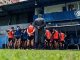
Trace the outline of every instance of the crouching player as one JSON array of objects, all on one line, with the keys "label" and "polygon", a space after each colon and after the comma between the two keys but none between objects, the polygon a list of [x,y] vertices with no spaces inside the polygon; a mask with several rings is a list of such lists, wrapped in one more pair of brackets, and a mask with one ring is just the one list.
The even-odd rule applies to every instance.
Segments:
[{"label": "crouching player", "polygon": [[46,40],[45,38],[45,47],[49,49],[50,49],[50,45],[51,33],[48,29],[46,29],[45,36]]},{"label": "crouching player", "polygon": [[22,34],[21,30],[19,26],[17,26],[17,29],[15,33],[15,39],[14,48],[20,48],[21,38],[21,34]]},{"label": "crouching player", "polygon": [[27,33],[26,29],[24,30],[23,30],[21,38],[21,47],[22,49],[26,49],[27,47]]},{"label": "crouching player", "polygon": [[58,49],[59,47],[59,32],[58,31],[53,29],[52,36],[52,44],[55,44],[53,45],[55,49]]},{"label": "crouching player", "polygon": [[14,46],[12,46],[14,42],[13,43],[14,37],[14,32],[12,28],[8,31],[8,48],[12,48]]},{"label": "crouching player", "polygon": [[27,29],[28,38],[27,45],[28,48],[32,48],[33,50],[34,46],[34,37],[35,27],[31,24],[33,23],[30,23]]},{"label": "crouching player", "polygon": [[64,49],[64,44],[66,35],[62,32],[60,30],[59,37],[60,38],[59,41],[60,49]]}]

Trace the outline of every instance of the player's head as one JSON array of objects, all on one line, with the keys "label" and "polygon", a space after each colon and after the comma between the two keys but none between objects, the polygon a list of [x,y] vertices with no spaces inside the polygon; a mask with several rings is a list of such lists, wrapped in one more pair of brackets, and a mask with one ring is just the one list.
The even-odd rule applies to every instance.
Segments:
[{"label": "player's head", "polygon": [[59,30],[60,33],[63,31]]},{"label": "player's head", "polygon": [[14,27],[11,27],[12,31],[16,30],[14,28]]},{"label": "player's head", "polygon": [[56,29],[51,30],[54,32],[55,30]]},{"label": "player's head", "polygon": [[32,25],[32,22],[29,24]]},{"label": "player's head", "polygon": [[14,30],[14,27],[11,27],[12,30]]},{"label": "player's head", "polygon": [[9,30],[9,31],[13,31],[13,30],[12,26]]},{"label": "player's head", "polygon": [[42,18],[42,14],[40,14],[39,13],[38,18]]},{"label": "player's head", "polygon": [[12,29],[9,29],[9,31],[12,31]]},{"label": "player's head", "polygon": [[17,30],[21,29],[20,28],[20,26],[17,26]]},{"label": "player's head", "polygon": [[47,27],[46,30],[49,30]]}]

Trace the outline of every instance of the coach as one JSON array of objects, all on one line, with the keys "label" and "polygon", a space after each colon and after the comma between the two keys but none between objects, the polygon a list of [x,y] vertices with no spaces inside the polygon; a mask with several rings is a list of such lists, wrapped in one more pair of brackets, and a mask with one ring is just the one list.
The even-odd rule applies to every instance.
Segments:
[{"label": "coach", "polygon": [[44,36],[45,32],[44,31],[45,22],[44,21],[44,17],[43,19],[41,14],[39,14],[37,19],[35,19],[34,24],[35,28],[36,26],[35,37],[35,44],[36,48],[44,48],[44,40],[45,42]]}]

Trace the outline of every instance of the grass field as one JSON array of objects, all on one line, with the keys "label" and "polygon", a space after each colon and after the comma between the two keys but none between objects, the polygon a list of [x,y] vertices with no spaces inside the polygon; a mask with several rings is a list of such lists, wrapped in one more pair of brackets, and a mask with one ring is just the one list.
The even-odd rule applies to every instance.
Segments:
[{"label": "grass field", "polygon": [[75,51],[77,50],[71,51],[73,50],[0,50],[0,60],[80,60],[80,51]]}]

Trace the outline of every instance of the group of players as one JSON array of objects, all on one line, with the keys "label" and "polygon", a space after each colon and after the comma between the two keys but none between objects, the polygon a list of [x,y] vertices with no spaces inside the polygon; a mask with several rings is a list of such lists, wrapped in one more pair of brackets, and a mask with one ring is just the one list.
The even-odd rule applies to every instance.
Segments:
[{"label": "group of players", "polygon": [[[17,28],[15,31],[13,27],[10,28],[10,30],[8,30],[8,42],[7,46],[8,48],[12,48],[17,49],[15,48],[22,49],[34,49],[35,47],[35,36],[37,36],[33,33],[35,33],[35,28],[32,24],[31,22],[28,27],[25,29],[21,29],[20,26],[17,26]],[[45,32],[45,42],[43,42],[44,44],[44,48],[47,48],[52,49],[52,48],[56,49],[60,48],[64,48],[64,43],[66,35],[62,32],[60,30],[60,32],[56,30],[53,29],[52,33],[49,29],[46,29]]]},{"label": "group of players", "polygon": [[60,31],[56,30],[53,29],[52,33],[50,30],[46,29],[45,36],[46,37],[45,42],[45,46],[50,49],[64,49],[64,44],[66,35],[64,35],[66,34]]},{"label": "group of players", "polygon": [[17,26],[17,29],[15,31],[13,27],[9,30],[8,31],[8,45],[7,43],[8,48],[14,48],[14,49],[18,48],[23,49],[30,48],[34,48],[34,36],[35,28],[32,24],[31,22],[28,27],[29,28],[23,29],[21,29],[20,26]]}]

